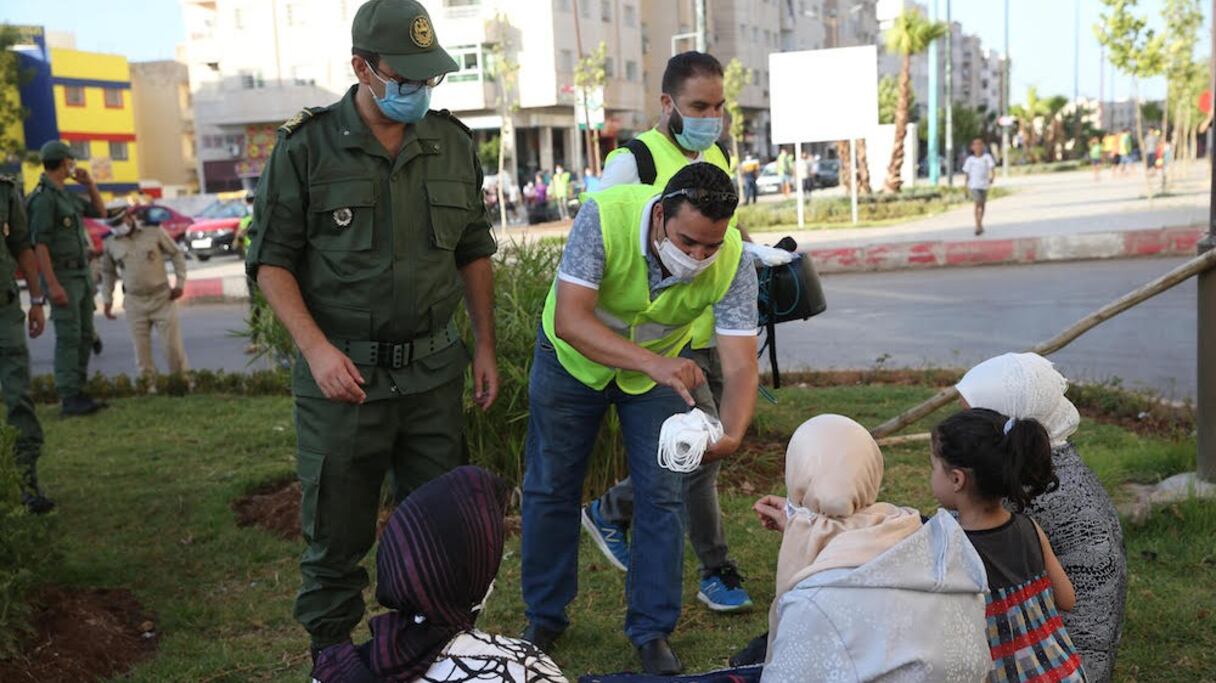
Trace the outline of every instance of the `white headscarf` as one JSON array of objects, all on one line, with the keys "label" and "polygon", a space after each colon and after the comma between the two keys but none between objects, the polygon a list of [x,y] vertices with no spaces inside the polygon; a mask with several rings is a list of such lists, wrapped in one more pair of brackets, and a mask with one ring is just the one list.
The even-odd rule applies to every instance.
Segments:
[{"label": "white headscarf", "polygon": [[956,387],[969,406],[993,410],[1012,418],[1037,420],[1048,431],[1053,449],[1063,446],[1078,427],[1080,419],[1077,408],[1064,396],[1069,383],[1046,358],[1034,353],[1008,353],[982,362],[966,373]]}]

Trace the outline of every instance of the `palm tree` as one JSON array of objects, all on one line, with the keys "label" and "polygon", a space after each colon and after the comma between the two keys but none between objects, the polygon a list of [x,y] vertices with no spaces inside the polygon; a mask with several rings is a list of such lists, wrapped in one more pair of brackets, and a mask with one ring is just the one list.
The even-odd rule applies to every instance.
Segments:
[{"label": "palm tree", "polygon": [[944,36],[949,27],[943,22],[931,22],[914,9],[905,9],[895,20],[893,25],[885,34],[886,49],[890,52],[903,55],[902,65],[899,77],[899,92],[895,118],[895,141],[884,187],[890,192],[898,192],[902,184],[900,173],[905,152],[904,144],[909,118],[909,101],[911,60],[912,56],[924,52],[932,42]]}]

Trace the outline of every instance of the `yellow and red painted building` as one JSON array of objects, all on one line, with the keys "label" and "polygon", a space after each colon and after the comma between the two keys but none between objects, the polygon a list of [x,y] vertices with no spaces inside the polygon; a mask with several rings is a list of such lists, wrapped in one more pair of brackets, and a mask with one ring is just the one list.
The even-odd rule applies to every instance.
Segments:
[{"label": "yellow and red painted building", "polygon": [[[106,199],[139,192],[138,152],[128,59],[124,56],[48,47],[42,27],[24,27],[21,43],[16,49],[21,67],[31,76],[20,88],[21,102],[29,113],[21,128],[26,149],[36,151],[48,140],[61,139],[71,145],[80,166],[88,168]],[[27,193],[37,183],[42,170],[40,165],[25,163],[22,168]]]}]

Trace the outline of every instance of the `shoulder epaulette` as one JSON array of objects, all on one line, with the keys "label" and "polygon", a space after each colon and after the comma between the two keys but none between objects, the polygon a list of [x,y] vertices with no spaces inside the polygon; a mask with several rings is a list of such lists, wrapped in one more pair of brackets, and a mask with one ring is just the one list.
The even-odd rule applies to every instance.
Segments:
[{"label": "shoulder epaulette", "polygon": [[301,110],[290,119],[283,123],[277,130],[286,136],[290,136],[303,125],[328,109],[325,107],[310,107]]},{"label": "shoulder epaulette", "polygon": [[473,131],[466,125],[455,115],[446,109],[441,110],[430,110],[431,113],[448,120],[455,124],[460,129],[471,138],[473,137]]},{"label": "shoulder epaulette", "polygon": [[11,175],[0,174],[0,183],[12,185],[17,185],[17,179],[15,176]]}]

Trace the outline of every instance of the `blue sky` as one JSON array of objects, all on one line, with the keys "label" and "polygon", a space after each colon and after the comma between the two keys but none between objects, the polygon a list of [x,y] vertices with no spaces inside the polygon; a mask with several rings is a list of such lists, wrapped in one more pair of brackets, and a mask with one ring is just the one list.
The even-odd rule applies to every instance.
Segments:
[{"label": "blue sky", "polygon": [[[50,30],[74,31],[80,49],[124,54],[134,61],[174,58],[175,46],[184,40],[179,0],[0,0],[0,22],[42,24]],[[1097,21],[1100,7],[1098,0],[1010,0],[1010,50],[1014,61],[1012,92],[1014,102],[1023,100],[1028,85],[1037,85],[1041,95],[1072,95],[1075,24],[1074,7],[1080,7],[1080,95],[1094,97],[1099,96],[1100,70],[1100,50],[1091,27]],[[953,19],[960,21],[967,32],[978,34],[988,48],[1004,51],[1004,0],[950,0]],[[1124,98],[1131,94],[1131,80],[1107,67],[1103,95]],[[1160,13],[1164,0],[1140,0],[1141,12],[1150,16],[1153,23],[1160,26]],[[1159,79],[1141,84],[1142,95],[1157,98],[1164,94],[1164,83]],[[1198,55],[1208,54],[1210,23],[1204,29]],[[940,14],[944,19],[947,0],[937,0]],[[1210,2],[1201,2],[1210,21]]]}]

